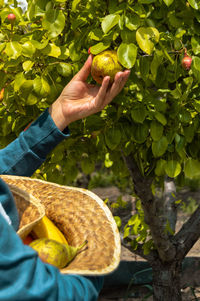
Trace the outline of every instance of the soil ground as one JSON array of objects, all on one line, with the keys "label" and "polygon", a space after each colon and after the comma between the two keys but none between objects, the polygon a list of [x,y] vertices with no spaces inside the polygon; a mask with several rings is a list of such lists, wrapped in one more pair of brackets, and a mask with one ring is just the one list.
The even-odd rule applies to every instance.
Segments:
[{"label": "soil ground", "polygon": [[[103,289],[99,297],[98,301],[141,301],[145,300],[149,301],[153,301],[152,296],[147,296],[151,294],[151,285],[147,286],[142,285],[138,286],[132,286],[131,291],[127,297],[127,292],[128,286],[124,286],[118,287],[115,286],[106,288]],[[200,300],[200,271],[190,269],[184,274],[182,278],[182,301],[193,301]],[[196,205],[200,204],[200,189],[196,191],[192,191],[188,188],[185,188],[178,192],[178,199],[181,199],[185,204],[185,210],[178,213],[177,230],[180,229],[181,226],[186,220]],[[123,194],[122,199],[127,202],[127,209],[116,209],[113,212],[114,215],[120,216],[122,221],[122,225],[125,225],[131,214],[134,214],[135,206],[135,199],[128,194]],[[110,203],[115,202],[116,200],[121,194],[117,187],[111,186],[112,187],[100,188],[96,188],[92,190],[95,193],[103,200],[108,198]],[[127,248],[122,247],[121,260],[134,261],[140,260],[138,261],[144,260],[131,252],[126,249]],[[193,247],[188,254],[188,256],[199,257],[200,260],[200,239]]]}]

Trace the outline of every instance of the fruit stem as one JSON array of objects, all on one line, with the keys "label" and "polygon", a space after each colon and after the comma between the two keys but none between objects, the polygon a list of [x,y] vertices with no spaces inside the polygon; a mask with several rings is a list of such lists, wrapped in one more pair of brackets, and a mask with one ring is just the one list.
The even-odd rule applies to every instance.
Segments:
[{"label": "fruit stem", "polygon": [[78,247],[77,248],[77,252],[78,252],[89,242],[86,240]]},{"label": "fruit stem", "polygon": [[184,51],[184,56],[188,56],[187,52],[187,48],[185,48]]}]

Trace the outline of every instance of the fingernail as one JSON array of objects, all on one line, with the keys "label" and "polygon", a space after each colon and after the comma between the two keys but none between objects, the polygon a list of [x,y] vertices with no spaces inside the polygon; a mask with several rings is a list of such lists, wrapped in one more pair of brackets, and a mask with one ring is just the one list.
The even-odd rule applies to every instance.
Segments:
[{"label": "fingernail", "polygon": [[127,73],[125,74],[130,74],[131,71],[128,69],[124,71]]}]

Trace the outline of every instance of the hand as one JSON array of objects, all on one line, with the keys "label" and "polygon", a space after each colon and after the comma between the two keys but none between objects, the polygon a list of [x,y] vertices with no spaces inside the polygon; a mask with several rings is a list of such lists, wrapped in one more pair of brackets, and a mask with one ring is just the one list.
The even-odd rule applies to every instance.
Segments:
[{"label": "hand", "polygon": [[73,78],[63,90],[61,94],[58,98],[52,105],[49,110],[50,113],[54,121],[58,128],[62,131],[66,126],[75,121],[84,118],[101,110],[112,101],[115,96],[122,90],[128,78],[130,71],[126,70],[122,72],[118,72],[115,77],[113,84],[109,85],[110,76],[104,77],[103,81],[101,86],[88,84],[86,81],[90,73],[91,69],[92,59],[92,55],[90,55],[84,65],[81,69]]}]

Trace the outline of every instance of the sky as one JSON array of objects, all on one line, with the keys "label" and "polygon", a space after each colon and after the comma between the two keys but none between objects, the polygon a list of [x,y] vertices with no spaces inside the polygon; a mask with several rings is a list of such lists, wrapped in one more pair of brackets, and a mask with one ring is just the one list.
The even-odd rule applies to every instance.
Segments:
[{"label": "sky", "polygon": [[[19,4],[20,8],[21,6],[24,11],[27,7],[27,3],[26,0],[17,0]],[[6,2],[8,1],[4,0],[6,4]]]},{"label": "sky", "polygon": [[27,4],[26,0],[18,0],[19,5],[21,6],[23,10],[27,8]]}]

